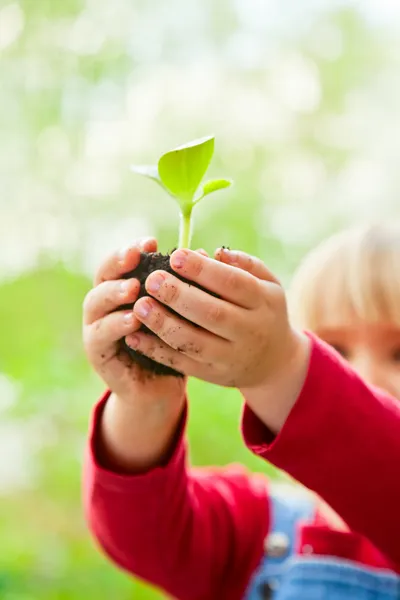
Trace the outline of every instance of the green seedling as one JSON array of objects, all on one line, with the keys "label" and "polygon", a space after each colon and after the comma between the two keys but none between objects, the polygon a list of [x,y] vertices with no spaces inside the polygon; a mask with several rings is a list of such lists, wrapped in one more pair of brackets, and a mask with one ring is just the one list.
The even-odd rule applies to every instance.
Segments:
[{"label": "green seedling", "polygon": [[179,248],[190,248],[193,224],[192,212],[194,208],[205,196],[230,186],[233,181],[226,179],[216,179],[207,181],[200,187],[203,178],[210,164],[214,151],[215,136],[208,136],[185,144],[162,155],[157,165],[151,166],[146,165],[138,166],[132,166],[131,170],[136,173],[147,177],[155,181],[171,196],[175,199],[179,206],[180,211]]}]

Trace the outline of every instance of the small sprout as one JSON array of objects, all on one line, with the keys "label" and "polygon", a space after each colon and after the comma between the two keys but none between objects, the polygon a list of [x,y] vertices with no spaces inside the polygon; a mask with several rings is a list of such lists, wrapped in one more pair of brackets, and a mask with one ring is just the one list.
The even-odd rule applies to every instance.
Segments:
[{"label": "small sprout", "polygon": [[232,181],[225,179],[216,179],[205,182],[199,194],[197,192],[211,161],[214,151],[214,136],[209,136],[190,142],[164,154],[160,159],[157,166],[131,166],[132,171],[156,181],[163,189],[177,201],[180,209],[180,222],[179,247],[190,247],[192,224],[192,211],[194,206],[207,195],[230,186]]},{"label": "small sprout", "polygon": [[214,192],[231,186],[233,182],[231,180],[223,179],[216,179],[214,180],[210,180],[204,183],[201,195],[196,199],[194,200],[194,204],[197,204],[201,199],[210,194]]}]

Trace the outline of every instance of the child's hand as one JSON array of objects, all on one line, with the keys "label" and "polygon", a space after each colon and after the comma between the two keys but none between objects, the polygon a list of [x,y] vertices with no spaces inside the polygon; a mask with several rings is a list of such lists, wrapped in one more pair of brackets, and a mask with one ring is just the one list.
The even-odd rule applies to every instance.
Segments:
[{"label": "child's hand", "polygon": [[[299,345],[304,344],[303,338],[292,329],[288,320],[285,295],[281,285],[260,260],[240,252],[218,251],[215,260],[188,250],[178,250],[171,255],[171,265],[175,271],[220,296],[216,298],[197,288],[189,285],[162,271],[151,273],[146,284],[147,290],[154,298],[141,298],[135,305],[134,312],[136,318],[157,334],[158,338],[138,332],[127,337],[127,343],[157,361],[171,366],[189,375],[225,386],[244,388],[257,388],[266,384],[284,372],[299,353]],[[184,321],[158,303],[165,304],[190,322]]]},{"label": "child's hand", "polygon": [[[174,270],[221,297],[217,298],[162,271],[152,273],[147,279],[146,288],[152,298],[142,298],[135,304],[134,315],[159,337],[154,337],[138,331],[126,337],[127,343],[153,359],[185,373],[220,385],[239,388],[254,411],[272,430],[278,431],[287,417],[301,390],[307,370],[309,351],[308,338],[292,329],[289,322],[284,291],[278,281],[260,260],[241,252],[216,251],[216,260],[189,250],[178,250],[171,255],[171,264]],[[171,314],[162,304],[172,308],[178,315]],[[179,315],[185,317],[188,321],[182,320]]]},{"label": "child's hand", "polygon": [[132,246],[121,253],[113,255],[102,264],[95,278],[95,286],[85,297],[83,315],[83,339],[86,352],[92,366],[113,393],[107,402],[103,412],[99,437],[104,462],[113,468],[128,470],[146,469],[164,459],[173,438],[182,413],[186,382],[184,378],[154,376],[134,363],[120,345],[120,339],[137,331],[141,323],[133,314],[132,310],[118,310],[119,306],[136,301],[139,290],[139,282],[133,279],[129,280],[122,279],[122,275],[138,266],[140,251],[154,252],[157,247],[156,240],[149,240]]},{"label": "child's hand", "polygon": [[134,315],[132,310],[118,310],[119,306],[136,301],[139,290],[139,282],[134,279],[126,280],[121,278],[124,273],[136,267],[139,261],[141,250],[151,252],[156,251],[157,245],[155,240],[151,239],[133,245],[118,254],[114,254],[103,262],[95,276],[94,287],[86,296],[83,309],[83,336],[86,353],[93,367],[110,389],[120,397],[129,398],[138,393],[138,388],[145,386],[147,395],[149,386],[165,391],[168,386],[175,388],[177,383],[181,389],[183,382],[175,381],[176,378],[156,378],[133,362],[120,347],[119,340],[125,336],[137,331],[141,323]]}]

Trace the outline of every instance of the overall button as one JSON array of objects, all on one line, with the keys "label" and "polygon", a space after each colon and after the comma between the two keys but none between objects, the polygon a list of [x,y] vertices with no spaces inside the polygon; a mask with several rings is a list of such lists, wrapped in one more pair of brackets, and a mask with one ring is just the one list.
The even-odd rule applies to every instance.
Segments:
[{"label": "overall button", "polygon": [[272,600],[273,589],[272,588],[268,583],[264,583],[260,586],[259,591],[260,595],[260,599],[265,600]]},{"label": "overall button", "polygon": [[267,582],[263,582],[259,587],[259,591],[260,597],[263,600],[272,600],[274,594],[277,590],[279,586],[279,582],[275,579],[272,579]]},{"label": "overall button", "polygon": [[288,536],[283,533],[276,532],[268,535],[264,542],[264,550],[268,558],[281,558],[286,557],[288,553],[290,548],[290,541]]}]

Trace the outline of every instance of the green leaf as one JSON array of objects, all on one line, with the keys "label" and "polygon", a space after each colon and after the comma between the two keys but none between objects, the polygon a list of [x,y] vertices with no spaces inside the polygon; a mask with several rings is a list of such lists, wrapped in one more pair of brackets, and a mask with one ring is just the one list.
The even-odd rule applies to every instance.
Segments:
[{"label": "green leaf", "polygon": [[164,185],[160,178],[158,171],[158,167],[155,165],[131,165],[130,170],[135,173],[146,177],[154,181],[160,185],[163,189],[170,193],[168,189]]},{"label": "green leaf", "polygon": [[178,199],[182,209],[187,208],[192,205],[193,198],[210,163],[214,150],[214,136],[209,136],[188,143],[164,154],[160,159],[158,165],[158,174],[163,184],[170,193]]},{"label": "green leaf", "polygon": [[131,168],[131,171],[137,174],[145,176],[158,182],[161,182],[160,175],[159,177],[158,169],[156,165],[131,165],[130,170]]},{"label": "green leaf", "polygon": [[219,190],[227,188],[231,186],[233,182],[232,180],[222,179],[217,179],[213,180],[210,180],[204,183],[202,193],[200,197],[195,201],[197,202],[205,196]]}]

